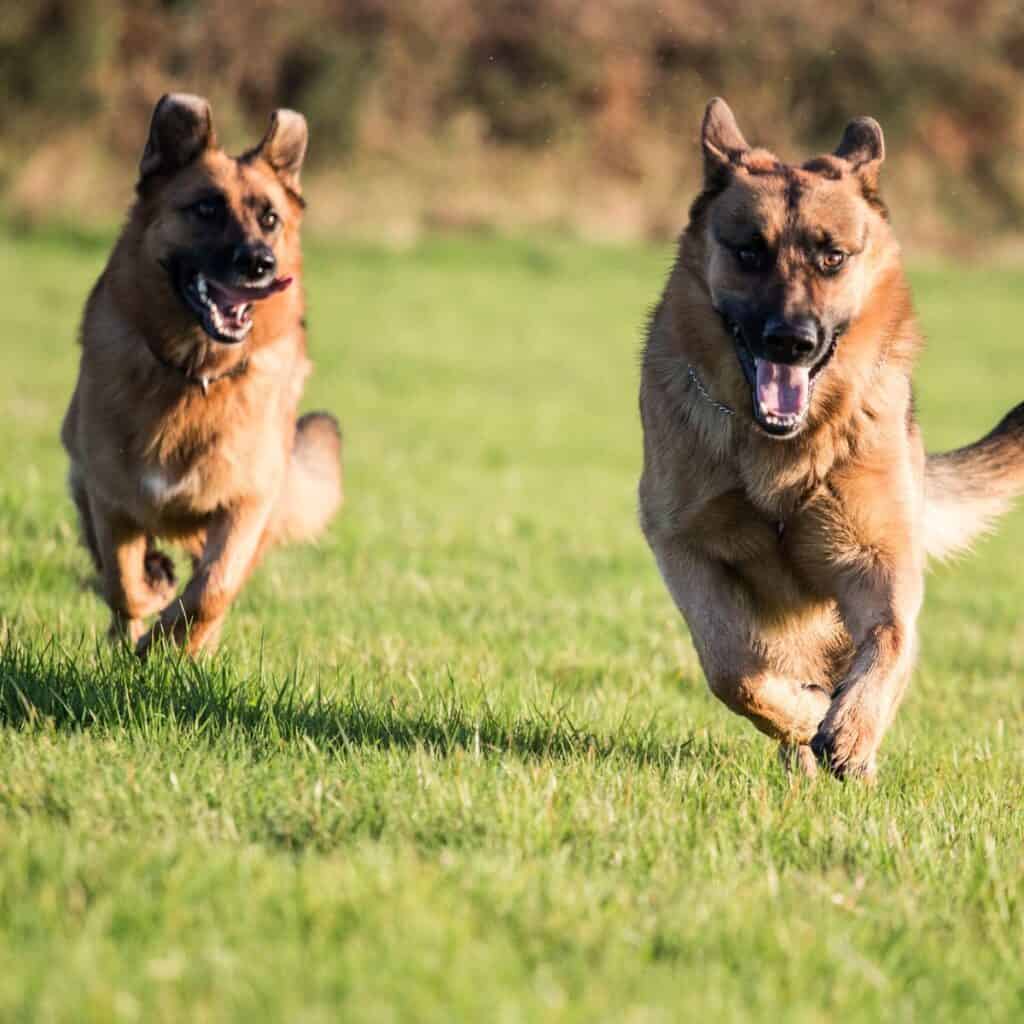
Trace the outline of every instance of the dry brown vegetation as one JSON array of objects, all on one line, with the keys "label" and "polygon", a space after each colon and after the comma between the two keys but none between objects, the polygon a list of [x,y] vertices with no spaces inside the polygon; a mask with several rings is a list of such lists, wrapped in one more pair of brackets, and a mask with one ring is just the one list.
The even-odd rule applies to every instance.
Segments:
[{"label": "dry brown vegetation", "polygon": [[759,6],[737,0],[431,0],[210,1],[0,0],[0,92],[5,97],[0,128],[0,188],[9,211],[26,219],[106,220],[123,207],[153,101],[170,88],[210,95],[224,140],[241,147],[261,130],[271,107],[288,104],[306,113],[313,129],[309,184],[319,226],[401,241],[433,228],[546,228],[602,237],[664,237],[678,230],[697,177],[696,136],[702,106],[713,93],[728,96],[749,135],[790,156],[833,146],[847,117],[870,112],[884,124],[888,142],[887,191],[899,213],[901,234],[926,242],[1010,235],[1024,226],[1024,8],[1002,0],[925,3],[797,0]]}]

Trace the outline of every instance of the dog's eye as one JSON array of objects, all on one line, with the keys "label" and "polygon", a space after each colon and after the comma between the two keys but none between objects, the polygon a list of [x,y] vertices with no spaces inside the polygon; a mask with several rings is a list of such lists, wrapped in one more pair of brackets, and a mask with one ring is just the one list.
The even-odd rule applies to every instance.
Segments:
[{"label": "dog's eye", "polygon": [[277,227],[279,220],[278,214],[273,209],[268,209],[261,215],[259,223],[264,230],[270,231]]},{"label": "dog's eye", "polygon": [[766,260],[766,254],[764,249],[760,247],[747,246],[736,249],[736,257],[742,269],[749,271],[755,271],[763,268]]},{"label": "dog's eye", "polygon": [[198,217],[203,220],[211,221],[216,219],[220,216],[222,209],[222,203],[218,199],[209,197],[198,200],[191,208],[192,212]]},{"label": "dog's eye", "polygon": [[841,250],[833,249],[825,252],[821,258],[822,269],[829,273],[833,273],[839,270],[844,264],[847,258],[847,254]]}]

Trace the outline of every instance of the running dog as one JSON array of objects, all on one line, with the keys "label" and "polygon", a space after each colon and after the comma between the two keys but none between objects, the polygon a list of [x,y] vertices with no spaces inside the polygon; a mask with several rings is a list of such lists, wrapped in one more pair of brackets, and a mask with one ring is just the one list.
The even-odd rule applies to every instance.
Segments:
[{"label": "running dog", "polygon": [[899,250],[877,185],[885,149],[880,125],[868,117],[850,121],[835,152],[793,166],[746,142],[728,105],[716,98],[707,106],[702,131],[704,177],[664,293],[651,319],[643,357],[640,405],[644,436],[644,464],[639,493],[642,527],[668,589],[687,622],[711,691],[729,707],[781,742],[784,760],[812,774],[820,763],[839,776],[875,777],[877,751],[913,672],[926,559],[964,550],[1024,489],[1024,404],[1018,405],[987,437],[959,451],[926,457],[913,407],[911,375],[920,340]]},{"label": "running dog", "polygon": [[[82,351],[77,384],[62,426],[62,441],[71,459],[70,484],[85,543],[100,578],[101,592],[112,612],[111,634],[129,640],[143,657],[161,635],[195,653],[216,645],[227,610],[266,549],[281,540],[313,538],[325,528],[341,503],[340,437],[335,419],[322,412],[295,418],[310,363],[306,354],[300,227],[304,205],[299,180],[307,143],[306,121],[296,112],[278,109],[262,142],[237,159],[218,146],[208,102],[193,95],[164,96],[156,106],[141,163],[135,203],[106,266],[87,302],[80,333]],[[193,557],[193,576],[178,595],[172,561],[156,546],[158,537],[182,544]]]}]

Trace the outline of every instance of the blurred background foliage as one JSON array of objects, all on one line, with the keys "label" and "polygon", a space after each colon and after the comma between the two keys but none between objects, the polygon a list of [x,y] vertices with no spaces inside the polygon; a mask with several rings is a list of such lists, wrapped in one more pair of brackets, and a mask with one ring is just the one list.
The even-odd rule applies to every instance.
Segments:
[{"label": "blurred background foliage", "polygon": [[847,118],[868,112],[883,122],[889,151],[886,185],[903,236],[923,244],[954,244],[972,252],[992,240],[1010,241],[1024,226],[1024,4],[999,0],[953,0],[942,2],[779,0],[771,5],[729,0],[312,0],[300,3],[277,0],[0,0],[0,203],[14,220],[110,223],[126,205],[152,105],[165,90],[184,89],[211,97],[221,139],[239,151],[261,132],[271,108],[287,105],[305,112],[313,131],[307,180],[318,229],[400,241],[437,229],[555,230],[602,238],[664,238],[677,232],[698,179],[697,131],[703,105],[712,94],[726,95],[749,137],[791,158],[833,147]]}]

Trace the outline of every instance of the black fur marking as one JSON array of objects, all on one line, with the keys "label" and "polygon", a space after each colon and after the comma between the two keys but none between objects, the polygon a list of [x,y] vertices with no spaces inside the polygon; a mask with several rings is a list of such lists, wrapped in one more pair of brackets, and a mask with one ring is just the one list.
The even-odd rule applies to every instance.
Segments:
[{"label": "black fur marking", "polygon": [[[240,168],[244,165],[248,166],[253,164],[258,159],[263,159],[258,146],[235,158],[240,173]],[[303,210],[307,207],[307,203],[303,196],[283,182],[279,180],[287,195]]]},{"label": "black fur marking", "polygon": [[796,211],[802,197],[803,191],[800,181],[790,168],[786,168],[786,200],[787,208],[791,213]]},{"label": "black fur marking", "polygon": [[812,158],[807,161],[802,165],[802,169],[811,173],[817,174],[829,180],[838,181],[843,177],[842,169],[838,166],[834,158],[825,156]]}]

